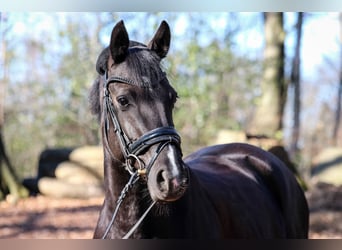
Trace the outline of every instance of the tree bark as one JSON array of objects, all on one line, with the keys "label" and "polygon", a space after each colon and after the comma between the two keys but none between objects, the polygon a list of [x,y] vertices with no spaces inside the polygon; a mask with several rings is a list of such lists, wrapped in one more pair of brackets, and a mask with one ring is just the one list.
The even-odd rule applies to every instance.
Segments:
[{"label": "tree bark", "polygon": [[0,200],[6,198],[6,195],[11,194],[16,201],[18,198],[27,197],[29,194],[28,190],[20,183],[19,179],[15,173],[14,169],[10,162],[9,158],[8,158],[6,153],[5,148],[3,141],[2,131],[2,127],[0,124],[0,185],[1,183],[0,190]]},{"label": "tree bark", "polygon": [[[0,200],[6,198],[6,195],[11,194],[15,200],[21,197],[25,197],[29,194],[27,189],[21,184],[7,155],[3,138],[4,117],[5,89],[6,84],[7,80],[6,61],[6,44],[2,33],[0,39],[2,52],[0,58],[2,66],[3,73],[3,77],[0,81]],[[3,17],[3,13],[0,12],[0,32],[2,32]]]},{"label": "tree bark", "polygon": [[286,95],[287,87],[284,80],[284,56],[285,58],[284,45],[285,33],[283,27],[283,13],[271,13],[269,12],[264,14],[264,27],[265,37],[264,60],[264,67],[263,78],[261,84],[261,89],[262,93],[250,126],[248,133],[255,135],[271,137],[276,137],[278,132],[282,130],[282,121],[284,106],[286,99]]},{"label": "tree bark", "polygon": [[340,130],[341,115],[342,107],[342,13],[339,14],[340,32],[340,60],[339,79],[338,93],[337,100],[337,105],[336,109],[335,120],[332,137],[332,141],[335,146],[338,146],[338,142],[342,141],[341,140],[339,132]]},{"label": "tree bark", "polygon": [[294,94],[293,111],[293,124],[291,138],[290,154],[293,156],[298,152],[298,143],[300,132],[300,120],[301,104],[300,99],[301,101],[300,70],[300,53],[302,33],[303,13],[299,12],[297,17],[296,32],[297,33],[296,37],[295,54],[292,62],[291,83],[293,87]]}]

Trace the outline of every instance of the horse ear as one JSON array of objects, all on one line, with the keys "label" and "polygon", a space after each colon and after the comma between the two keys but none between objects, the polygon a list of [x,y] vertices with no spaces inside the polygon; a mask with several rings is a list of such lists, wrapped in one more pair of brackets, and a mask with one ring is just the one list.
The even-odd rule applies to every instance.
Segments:
[{"label": "horse ear", "polygon": [[115,64],[120,63],[125,60],[127,53],[129,45],[129,37],[123,21],[122,20],[116,24],[112,31],[111,37],[110,46],[109,45],[111,55],[114,61]]},{"label": "horse ear", "polygon": [[171,35],[170,28],[167,22],[163,20],[152,40],[148,43],[148,48],[156,52],[158,56],[162,59],[162,58],[166,57],[167,54],[170,46]]}]

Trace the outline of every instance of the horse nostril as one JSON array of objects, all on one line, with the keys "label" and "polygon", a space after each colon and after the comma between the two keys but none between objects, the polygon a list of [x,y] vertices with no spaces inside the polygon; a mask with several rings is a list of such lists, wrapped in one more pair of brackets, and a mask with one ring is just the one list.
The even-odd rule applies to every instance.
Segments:
[{"label": "horse nostril", "polygon": [[185,173],[179,172],[179,175],[174,175],[165,167],[161,167],[154,172],[150,172],[150,175],[148,179],[148,187],[151,196],[153,200],[157,201],[168,202],[174,201],[180,198],[185,192],[188,186],[189,182],[189,176]]},{"label": "horse nostril", "polygon": [[160,191],[164,192],[162,191],[167,191],[167,182],[165,177],[165,173],[166,174],[164,170],[161,170],[157,175],[157,183],[160,190]]}]

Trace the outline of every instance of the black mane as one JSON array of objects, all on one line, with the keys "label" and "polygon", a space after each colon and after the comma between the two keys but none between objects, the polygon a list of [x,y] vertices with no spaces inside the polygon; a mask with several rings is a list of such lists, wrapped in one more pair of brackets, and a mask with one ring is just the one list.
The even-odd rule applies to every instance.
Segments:
[{"label": "black mane", "polygon": [[98,75],[94,81],[94,82],[89,92],[88,98],[90,106],[90,109],[91,113],[97,117],[98,122],[100,122],[101,114],[101,105],[100,100],[101,96],[100,95],[100,91],[101,75]]}]

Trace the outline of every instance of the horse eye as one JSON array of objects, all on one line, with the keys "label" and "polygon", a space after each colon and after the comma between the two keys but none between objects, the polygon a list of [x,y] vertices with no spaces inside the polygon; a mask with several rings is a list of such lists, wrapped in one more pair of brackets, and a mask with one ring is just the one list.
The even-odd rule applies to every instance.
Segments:
[{"label": "horse eye", "polygon": [[121,106],[126,107],[128,106],[129,102],[127,98],[123,96],[119,96],[117,99],[117,101]]}]

